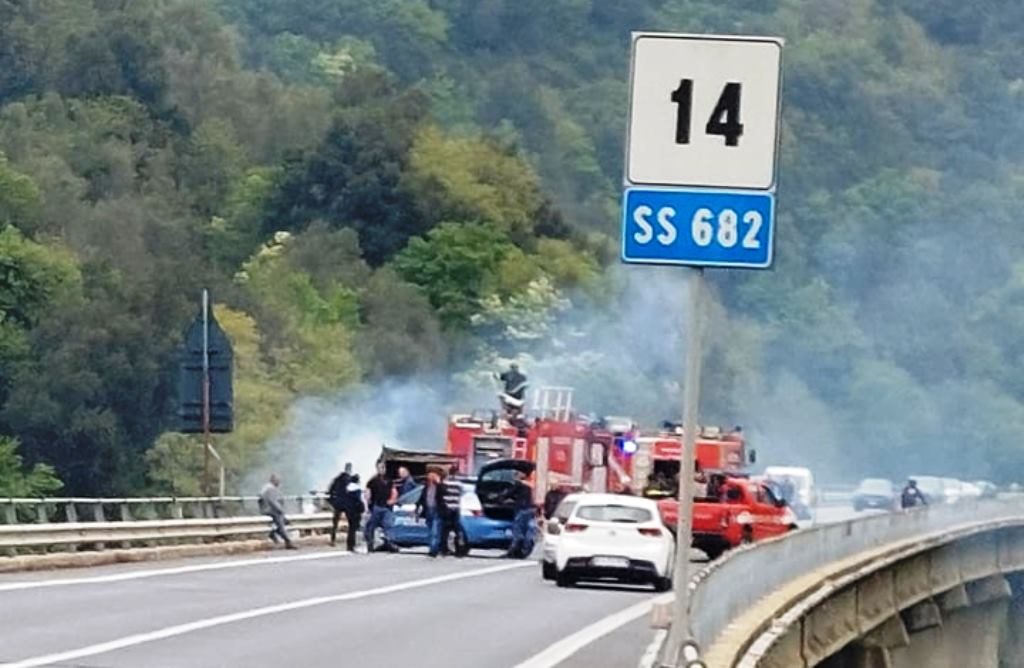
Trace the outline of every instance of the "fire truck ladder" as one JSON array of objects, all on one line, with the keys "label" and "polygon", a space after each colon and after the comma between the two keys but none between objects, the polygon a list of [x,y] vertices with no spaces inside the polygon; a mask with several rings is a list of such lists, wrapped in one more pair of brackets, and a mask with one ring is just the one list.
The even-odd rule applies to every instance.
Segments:
[{"label": "fire truck ladder", "polygon": [[572,412],[573,388],[567,387],[541,387],[534,394],[533,410],[539,417],[565,421],[569,420]]}]

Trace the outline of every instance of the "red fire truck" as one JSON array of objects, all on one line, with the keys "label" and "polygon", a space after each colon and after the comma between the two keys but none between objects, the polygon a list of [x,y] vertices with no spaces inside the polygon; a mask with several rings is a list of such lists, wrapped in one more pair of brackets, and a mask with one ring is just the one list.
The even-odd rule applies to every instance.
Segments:
[{"label": "red fire truck", "polygon": [[633,430],[632,421],[620,418],[586,419],[573,412],[571,388],[550,387],[537,390],[528,418],[510,421],[496,411],[476,411],[472,413],[451,415],[448,421],[446,451],[458,457],[461,473],[473,474],[489,461],[505,458],[518,458],[533,461],[537,465],[533,481],[536,501],[540,504],[551,486],[561,485],[601,492],[616,488],[625,475],[620,458],[610,451],[625,440],[623,429]]}]

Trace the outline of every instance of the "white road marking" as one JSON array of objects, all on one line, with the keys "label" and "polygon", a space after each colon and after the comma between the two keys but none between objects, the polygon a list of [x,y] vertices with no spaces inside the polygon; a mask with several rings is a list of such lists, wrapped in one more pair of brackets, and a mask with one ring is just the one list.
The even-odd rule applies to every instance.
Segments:
[{"label": "white road marking", "polygon": [[651,643],[647,648],[639,664],[641,668],[653,668],[658,660],[658,656],[669,632],[664,629],[659,629],[656,633],[654,638]]},{"label": "white road marking", "polygon": [[317,597],[214,617],[169,627],[155,631],[136,634],[115,640],[58,653],[30,658],[10,663],[0,664],[0,668],[33,668],[62,663],[182,635],[193,632],[261,617],[329,604],[360,599],[430,586],[453,581],[493,574],[520,568],[535,567],[535,562],[520,562],[407,582],[373,589],[328,596]]},{"label": "white road marking", "polygon": [[336,551],[338,552],[321,552],[299,555],[223,561],[170,568],[130,571],[108,575],[76,578],[65,578],[50,580],[38,580],[0,584],[0,592],[14,591],[61,586],[99,584],[149,578],[245,567],[345,557],[352,556],[349,552]]},{"label": "white road marking", "polygon": [[587,645],[649,613],[656,603],[664,603],[672,600],[673,592],[653,597],[604,618],[553,644],[538,654],[517,665],[515,668],[550,668],[559,664],[572,656]]}]

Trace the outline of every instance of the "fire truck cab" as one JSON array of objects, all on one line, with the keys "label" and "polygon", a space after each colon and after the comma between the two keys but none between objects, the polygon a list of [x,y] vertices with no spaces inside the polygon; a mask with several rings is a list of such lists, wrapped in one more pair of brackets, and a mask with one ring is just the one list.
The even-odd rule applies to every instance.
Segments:
[{"label": "fire truck cab", "polygon": [[[635,450],[626,463],[632,473],[634,493],[642,493],[649,484],[668,484],[673,487],[680,470],[680,457],[683,445],[682,426],[676,423],[666,422],[656,435],[642,435],[636,439]],[[741,427],[737,427],[727,432],[720,427],[703,426],[695,440],[696,462],[700,470],[706,473],[723,473],[732,476],[743,476],[747,465],[756,462],[756,452],[751,450],[748,455]]]}]

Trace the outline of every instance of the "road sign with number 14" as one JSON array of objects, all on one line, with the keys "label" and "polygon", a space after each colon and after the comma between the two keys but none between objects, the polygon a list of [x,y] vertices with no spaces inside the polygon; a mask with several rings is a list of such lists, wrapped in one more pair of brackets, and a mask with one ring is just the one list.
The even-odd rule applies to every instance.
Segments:
[{"label": "road sign with number 14", "polygon": [[684,35],[634,32],[625,178],[627,185],[764,190],[774,189],[779,119],[782,41],[775,38]]}]

